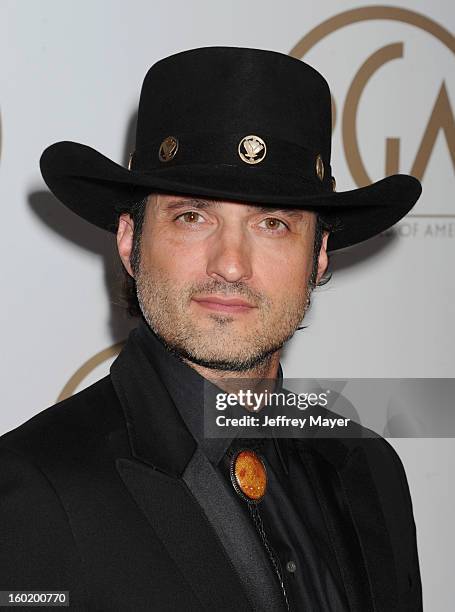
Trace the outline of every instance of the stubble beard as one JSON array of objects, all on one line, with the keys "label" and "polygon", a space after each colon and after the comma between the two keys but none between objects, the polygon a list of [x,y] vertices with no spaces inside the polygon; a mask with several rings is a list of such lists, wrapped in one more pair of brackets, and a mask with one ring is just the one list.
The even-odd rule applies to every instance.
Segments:
[{"label": "stubble beard", "polygon": [[[179,358],[214,370],[232,372],[246,372],[267,366],[273,354],[280,349],[293,335],[304,317],[309,304],[311,285],[304,286],[302,292],[292,297],[288,296],[283,309],[274,308],[270,299],[253,291],[242,282],[224,283],[211,279],[203,283],[192,284],[179,288],[159,270],[152,274],[139,265],[135,275],[137,296],[143,316],[149,326],[171,352]],[[210,293],[242,297],[258,307],[252,313],[251,324],[238,325],[234,319],[251,314],[232,315],[214,312],[197,317],[190,303],[193,295]]]}]

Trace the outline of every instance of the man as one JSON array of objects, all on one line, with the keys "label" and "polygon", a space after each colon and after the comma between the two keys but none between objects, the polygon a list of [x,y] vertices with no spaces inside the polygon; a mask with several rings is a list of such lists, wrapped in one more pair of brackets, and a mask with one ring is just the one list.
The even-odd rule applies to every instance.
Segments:
[{"label": "man", "polygon": [[228,381],[244,378],[275,381],[274,388],[282,388],[281,351],[301,323],[309,304],[311,292],[327,271],[329,251],[360,242],[393,225],[409,211],[420,195],[420,185],[415,178],[398,174],[358,190],[336,194],[330,163],[330,89],[321,75],[305,63],[277,52],[229,47],[208,47],[179,53],[152,65],[142,87],[135,149],[127,170],[87,146],[69,142],[55,143],[42,154],[41,167],[45,182],[63,203],[90,222],[116,233],[120,259],[130,279],[131,309],[139,308],[141,319],[106,377],[70,398],[42,412],[0,439],[1,466],[0,495],[0,590],[69,590],[69,607],[75,610],[290,610],[419,611],[422,606],[414,520],[406,476],[398,456],[384,440],[359,427],[355,436],[341,438],[211,437],[204,435],[204,406],[207,384],[223,390]]}]

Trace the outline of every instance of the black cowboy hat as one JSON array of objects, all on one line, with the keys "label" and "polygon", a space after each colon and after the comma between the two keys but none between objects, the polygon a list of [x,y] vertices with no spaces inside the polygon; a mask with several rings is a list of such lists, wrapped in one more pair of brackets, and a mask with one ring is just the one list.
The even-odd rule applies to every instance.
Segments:
[{"label": "black cowboy hat", "polygon": [[384,231],[406,215],[416,202],[421,192],[420,182],[414,177],[401,174],[390,176],[368,186],[346,192],[336,192],[330,161],[331,151],[331,101],[329,87],[322,75],[303,61],[275,51],[232,47],[203,47],[178,53],[157,62],[148,71],[142,87],[138,115],[135,149],[127,169],[86,145],[68,141],[58,142],[45,149],[40,160],[41,172],[48,187],[68,208],[99,227],[116,232],[119,213],[152,191],[197,195],[229,200],[314,210],[328,220],[337,222],[340,228],[329,235],[328,250],[333,251],[362,241]]}]

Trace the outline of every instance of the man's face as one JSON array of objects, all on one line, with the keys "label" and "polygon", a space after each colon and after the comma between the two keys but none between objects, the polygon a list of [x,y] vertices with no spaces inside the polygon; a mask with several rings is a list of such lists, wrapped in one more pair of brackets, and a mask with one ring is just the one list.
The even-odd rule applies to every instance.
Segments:
[{"label": "man's face", "polygon": [[[134,273],[129,264],[132,244],[132,223],[128,215],[122,215],[117,236],[120,254],[127,269],[136,280],[138,300],[145,319],[153,330],[180,356],[204,367],[232,371],[247,371],[263,363],[293,335],[304,316],[310,292],[310,280],[313,264],[313,251],[316,217],[314,212],[299,210],[280,210],[241,203],[177,195],[153,194],[148,199],[141,236],[140,261]],[[318,279],[323,274],[327,266],[326,235],[319,256]]]}]

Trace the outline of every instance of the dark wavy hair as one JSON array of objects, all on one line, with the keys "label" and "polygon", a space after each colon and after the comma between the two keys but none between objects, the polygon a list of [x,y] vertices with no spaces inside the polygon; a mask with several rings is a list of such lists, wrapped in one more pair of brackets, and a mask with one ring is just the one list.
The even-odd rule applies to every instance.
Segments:
[{"label": "dark wavy hair", "polygon": [[[132,251],[130,257],[130,263],[133,272],[135,276],[139,268],[142,230],[149,194],[127,208],[119,211],[119,216],[123,213],[129,213],[132,219],[134,225],[133,234],[133,242]],[[316,283],[318,259],[324,233],[337,231],[340,224],[338,219],[330,220],[317,213],[313,255],[313,264],[312,273],[310,279],[310,286],[311,290],[315,288],[326,284],[331,279],[332,275],[328,268],[318,283]],[[129,275],[121,262],[121,283],[120,292],[121,304],[125,309],[129,317],[139,317],[142,315],[137,296],[135,279]]]}]

